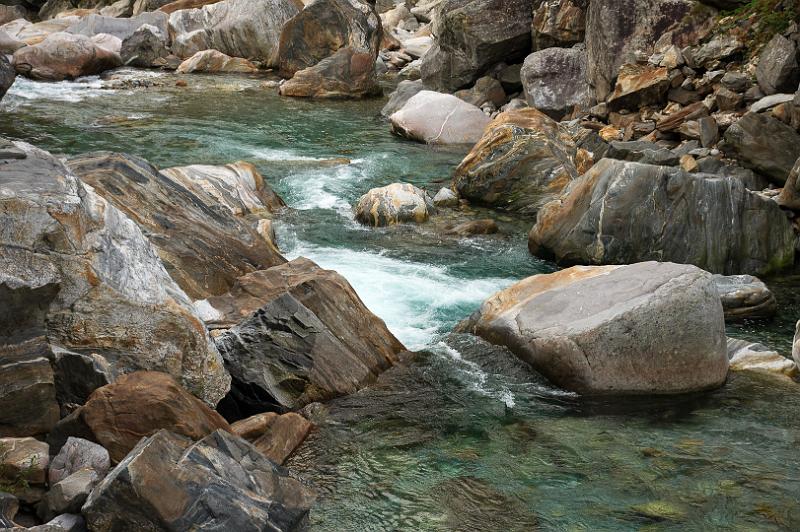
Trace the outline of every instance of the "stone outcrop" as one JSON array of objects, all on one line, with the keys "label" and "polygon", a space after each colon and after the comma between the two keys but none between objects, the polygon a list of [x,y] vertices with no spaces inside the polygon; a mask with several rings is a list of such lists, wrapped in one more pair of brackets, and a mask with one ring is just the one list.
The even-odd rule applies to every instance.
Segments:
[{"label": "stone outcrop", "polygon": [[524,58],[530,50],[533,11],[531,0],[443,0],[435,10],[433,27],[436,44],[423,56],[420,68],[425,87],[439,91],[453,91],[468,87],[492,67],[500,62],[513,63]]},{"label": "stone outcrop", "polygon": [[389,331],[383,321],[369,311],[346,280],[335,272],[322,269],[307,259],[300,258],[283,265],[250,274],[241,278],[228,294],[202,301],[209,328],[232,328],[216,340],[234,380],[232,395],[243,416],[281,408],[297,408],[311,402],[355,392],[393,364],[404,347]]},{"label": "stone outcrop", "polygon": [[195,443],[178,435],[162,430],[140,442],[91,494],[82,510],[90,531],[130,530],[301,530],[316,496],[308,488],[288,475],[286,470],[268,460],[249,443],[224,431],[217,431]]},{"label": "stone outcrop", "polygon": [[483,136],[457,168],[454,175],[454,187],[461,197],[487,206],[500,207],[528,215],[534,214],[546,203],[557,197],[571,181],[585,171],[590,157],[577,147],[575,141],[565,127],[535,109],[528,108],[501,113],[487,127]]},{"label": "stone outcrop", "polygon": [[353,54],[369,56],[363,59],[374,70],[374,63],[378,54],[383,33],[380,20],[373,7],[368,3],[361,0],[313,0],[284,25],[280,38],[279,61],[279,74],[285,78],[291,78],[298,72],[313,66],[344,48],[350,48]]},{"label": "stone outcrop", "polygon": [[296,72],[292,78],[281,85],[280,90],[280,95],[291,97],[337,99],[364,98],[381,95],[382,90],[378,84],[375,72],[375,58],[372,53],[358,51],[349,47],[345,47],[314,65]]},{"label": "stone outcrop", "polygon": [[775,183],[780,185],[784,184],[800,154],[800,134],[791,127],[767,114],[748,113],[728,128],[724,135],[724,142],[721,147],[730,155],[735,157],[746,167],[768,178]]},{"label": "stone outcrop", "polygon": [[95,440],[105,448],[114,462],[120,462],[143,437],[148,437],[163,428],[198,441],[217,429],[231,430],[228,423],[217,413],[184,389],[168,375],[160,372],[136,372],[121,377],[114,383],[96,390],[80,410],[80,416],[93,435]]},{"label": "stone outcrop", "polygon": [[257,66],[245,59],[241,58],[234,58],[224,54],[216,50],[203,50],[195,54],[181,63],[177,69],[177,73],[184,74],[197,72],[220,73],[254,73],[258,71]]},{"label": "stone outcrop", "polygon": [[[221,184],[208,192],[203,185],[203,174],[199,175],[196,185],[191,188],[186,186],[191,184],[184,172],[181,178],[172,178],[169,173],[163,173],[143,159],[128,155],[102,152],[79,155],[67,161],[70,168],[85,182],[93,187],[103,197],[125,213],[145,231],[171,276],[194,299],[225,293],[241,275],[282,263],[286,260],[246,221],[236,216],[218,199],[227,185]],[[262,179],[255,182],[264,185]]]},{"label": "stone outcrop", "polygon": [[354,209],[356,219],[363,224],[376,227],[405,223],[423,223],[436,211],[432,200],[426,192],[413,185],[404,183],[395,183],[390,185],[370,190],[359,199]]},{"label": "stone outcrop", "polygon": [[718,274],[713,277],[722,302],[726,320],[769,318],[775,315],[777,311],[777,302],[774,295],[762,281],[755,277],[748,275],[724,276]]},{"label": "stone outcrop", "polygon": [[393,132],[410,139],[430,144],[473,144],[480,139],[484,129],[491,120],[479,108],[451,95],[424,90],[411,97],[401,109],[390,116]]},{"label": "stone outcrop", "polygon": [[653,67],[648,65],[626,64],[620,68],[614,90],[608,98],[608,109],[615,111],[626,109],[637,109],[642,106],[663,103],[670,85],[669,70],[664,67]]},{"label": "stone outcrop", "polygon": [[767,274],[793,265],[795,239],[791,224],[774,201],[748,191],[739,179],[687,172],[675,168],[604,159],[568,187],[563,196],[543,207],[529,237],[529,249],[536,255],[552,258],[561,264],[620,264],[657,259],[697,265],[708,271],[725,274]]},{"label": "stone outcrop", "polygon": [[521,78],[524,88],[526,99],[529,105],[555,118],[559,119],[576,108],[585,110],[592,105],[593,99],[587,79],[586,51],[578,46],[574,48],[549,48],[535,52],[526,58],[521,71]]},{"label": "stone outcrop", "polygon": [[711,275],[693,266],[668,263],[646,262],[625,266],[575,267],[555,273],[530,277],[490,297],[473,316],[459,326],[459,330],[476,334],[492,343],[505,346],[558,386],[584,394],[671,394],[716,388],[724,383],[728,369],[723,311]]},{"label": "stone outcrop", "polygon": [[46,37],[41,43],[21,48],[14,53],[13,64],[17,73],[36,80],[57,81],[76,78],[82,76],[98,74],[121,65],[121,59],[119,55],[99,46],[87,36],[58,32]]},{"label": "stone outcrop", "polygon": [[193,393],[210,403],[215,403],[228,391],[229,379],[221,359],[187,296],[169,276],[154,249],[134,222],[90,188],[85,186],[63,163],[48,153],[23,143],[16,143],[3,151],[0,186],[5,192],[0,201],[0,298],[5,304],[0,317],[1,343],[13,344],[38,336],[46,336],[49,342],[72,351],[99,357],[110,366],[113,376],[143,369],[169,372]]},{"label": "stone outcrop", "polygon": [[214,49],[233,57],[239,57],[262,62],[265,67],[277,67],[280,35],[284,25],[299,12],[296,4],[290,0],[226,0],[194,9],[186,9],[173,12],[169,19],[169,32],[172,39],[172,52],[185,59],[202,50]]}]

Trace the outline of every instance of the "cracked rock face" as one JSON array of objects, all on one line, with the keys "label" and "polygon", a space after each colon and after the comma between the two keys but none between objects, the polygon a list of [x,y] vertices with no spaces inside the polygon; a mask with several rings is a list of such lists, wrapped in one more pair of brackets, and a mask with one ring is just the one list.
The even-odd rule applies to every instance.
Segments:
[{"label": "cracked rock face", "polygon": [[710,272],[725,274],[766,274],[791,266],[794,260],[794,233],[790,222],[775,202],[747,190],[739,179],[699,173],[691,174],[676,168],[607,159],[603,159],[569,186],[561,197],[543,207],[529,236],[529,249],[535,255],[552,258],[560,264],[624,264],[647,260],[666,260],[696,265]]},{"label": "cracked rock face", "polygon": [[162,371],[171,374],[193,393],[207,402],[215,404],[228,391],[230,379],[217,352],[186,294],[171,279],[150,243],[132,220],[85,185],[60,161],[48,153],[20,142],[2,152],[0,159],[0,291],[3,301],[13,301],[14,312],[0,312],[0,343],[13,344],[38,336],[45,336],[49,342],[77,353],[95,354],[107,360],[112,376],[143,369]]},{"label": "cracked rock face", "polygon": [[728,369],[727,347],[722,306],[711,275],[694,266],[669,263],[647,262],[625,266],[575,267],[555,273],[530,277],[490,297],[476,313],[457,327],[460,332],[472,332],[495,344],[505,346],[558,386],[584,394],[669,394],[716,388],[724,383]]}]

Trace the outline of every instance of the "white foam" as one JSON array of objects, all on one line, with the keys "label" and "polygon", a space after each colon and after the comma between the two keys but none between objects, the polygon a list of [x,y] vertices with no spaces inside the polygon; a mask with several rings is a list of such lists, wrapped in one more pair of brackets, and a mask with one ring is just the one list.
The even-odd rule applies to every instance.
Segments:
[{"label": "white foam", "polygon": [[18,76],[4,99],[4,104],[7,100],[12,106],[16,103],[21,104],[25,101],[45,100],[67,102],[79,102],[89,98],[94,98],[115,92],[103,88],[103,81],[97,76],[79,78],[74,81],[48,82],[39,82]]},{"label": "white foam", "polygon": [[516,405],[513,394],[507,387],[501,387],[495,390],[487,385],[488,375],[475,363],[464,359],[459,351],[441,341],[432,347],[433,351],[446,355],[458,364],[462,370],[464,375],[471,379],[471,389],[485,396],[496,399],[505,404],[507,408],[512,408]]}]

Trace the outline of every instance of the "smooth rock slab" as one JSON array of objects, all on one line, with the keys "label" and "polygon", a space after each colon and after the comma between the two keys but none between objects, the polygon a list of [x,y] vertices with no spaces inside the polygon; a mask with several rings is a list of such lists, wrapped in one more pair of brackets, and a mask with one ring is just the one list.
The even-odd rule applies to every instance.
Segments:
[{"label": "smooth rock slab", "polygon": [[725,276],[719,275],[714,275],[714,280],[721,298],[725,314],[726,320],[765,318],[772,317],[777,311],[777,302],[774,296],[767,286],[758,278],[748,275]]},{"label": "smooth rock slab", "polygon": [[430,144],[473,144],[479,141],[484,130],[491,120],[479,108],[451,95],[424,90],[411,97],[401,109],[390,116],[393,132],[410,139]]},{"label": "smooth rock slab", "polygon": [[390,185],[370,190],[359,199],[354,209],[356,219],[363,224],[376,227],[392,225],[400,223],[424,223],[435,211],[433,201],[426,192],[413,185],[405,183],[395,183]]},{"label": "smooth rock slab", "polygon": [[693,266],[668,263],[646,262],[627,266],[575,267],[555,273],[530,277],[490,297],[475,314],[459,326],[457,330],[477,334],[492,343],[505,346],[558,386],[584,394],[672,394],[717,388],[725,382],[728,368],[723,310],[711,275]]},{"label": "smooth rock slab", "polygon": [[529,237],[529,249],[535,255],[552,258],[560,264],[622,264],[648,260],[667,260],[696,265],[710,272],[730,275],[746,273],[756,275],[778,271],[793,264],[795,235],[790,222],[775,202],[747,190],[740,179],[697,173],[689,174],[678,168],[604,159],[571,184],[560,198],[549,203],[541,210]]},{"label": "smooth rock slab", "polygon": [[761,344],[732,338],[727,338],[727,347],[731,371],[758,371],[791,378],[798,374],[798,368],[794,361],[783,356],[777,352]]},{"label": "smooth rock slab", "polygon": [[224,431],[216,431],[197,443],[162,429],[151,437],[142,440],[91,494],[82,510],[90,530],[101,532],[124,530],[258,531],[263,530],[288,531],[302,529],[315,498],[313,492],[288,475],[288,471],[268,460],[249,443]]}]

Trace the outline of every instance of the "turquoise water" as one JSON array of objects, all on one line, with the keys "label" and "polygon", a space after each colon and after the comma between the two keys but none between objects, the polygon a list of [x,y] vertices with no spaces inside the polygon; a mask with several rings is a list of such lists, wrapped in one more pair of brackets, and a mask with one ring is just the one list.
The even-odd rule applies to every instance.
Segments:
[{"label": "turquoise water", "polygon": [[[410,349],[425,350],[406,366],[389,371],[374,388],[333,402],[315,413],[318,428],[289,465],[315,485],[323,496],[311,515],[314,530],[787,530],[800,528],[800,470],[796,451],[800,440],[799,385],[749,374],[734,375],[726,387],[714,393],[669,399],[585,401],[553,388],[506,352],[449,330],[490,294],[525,276],[555,268],[528,255],[525,243],[530,221],[514,221],[493,213],[470,213],[500,217],[501,235],[459,240],[441,236],[435,225],[368,230],[353,222],[350,206],[365,190],[397,181],[411,182],[436,192],[465,153],[463,149],[435,149],[394,138],[379,113],[384,102],[314,102],[281,99],[261,86],[261,78],[188,76],[189,88],[175,88],[173,76],[148,74],[152,87],[104,89],[117,82],[92,78],[76,83],[43,84],[19,80],[2,104],[0,135],[27,141],[57,153],[72,154],[93,150],[127,151],[144,157],[161,167],[196,163],[219,164],[241,159],[253,162],[292,208],[276,222],[280,246],[288,257],[306,256],[345,275],[366,303]],[[786,275],[768,282],[776,290],[783,310],[775,322],[732,326],[731,334],[764,341],[788,354],[796,316],[800,316],[796,277]],[[347,158],[350,164],[332,164],[337,158]]]}]

